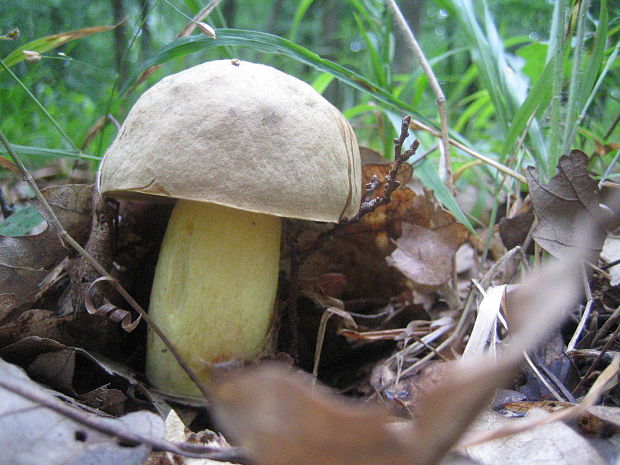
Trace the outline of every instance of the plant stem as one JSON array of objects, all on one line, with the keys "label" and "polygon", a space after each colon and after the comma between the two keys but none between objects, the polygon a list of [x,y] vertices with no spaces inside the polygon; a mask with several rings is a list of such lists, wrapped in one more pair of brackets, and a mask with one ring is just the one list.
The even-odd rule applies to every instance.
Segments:
[{"label": "plant stem", "polygon": [[452,178],[447,116],[445,103],[446,99],[441,87],[431,67],[414,35],[412,30],[407,23],[395,0],[387,0],[388,5],[392,11],[395,19],[399,27],[405,35],[408,44],[421,66],[425,74],[428,78],[432,89],[436,97],[440,119],[441,131],[440,135],[441,139],[441,156],[439,170],[439,174],[451,193],[455,193]]},{"label": "plant stem", "polygon": [[566,11],[566,0],[558,0],[555,5],[553,16],[552,26],[550,37],[549,55],[548,59],[553,61],[551,112],[549,153],[551,158],[548,163],[546,176],[551,176],[555,170],[557,160],[559,157],[558,150],[558,142],[560,131],[560,121],[561,117],[560,112],[563,75],[564,38]]},{"label": "plant stem", "polygon": [[577,26],[577,35],[573,60],[571,76],[569,86],[567,109],[565,117],[562,152],[568,154],[571,146],[574,140],[578,124],[577,106],[579,98],[578,93],[581,82],[581,77],[584,73],[582,67],[582,63],[584,52],[584,45],[587,14],[590,4],[590,0],[584,0],[579,7]]},{"label": "plant stem", "polygon": [[[528,182],[524,176],[500,163],[477,152],[469,148],[456,140],[449,138],[449,143],[455,147],[480,160],[485,163],[510,176],[522,183]],[[432,128],[416,120],[412,120],[411,127],[413,130],[417,129],[421,129],[437,137],[440,137],[440,133]]]}]

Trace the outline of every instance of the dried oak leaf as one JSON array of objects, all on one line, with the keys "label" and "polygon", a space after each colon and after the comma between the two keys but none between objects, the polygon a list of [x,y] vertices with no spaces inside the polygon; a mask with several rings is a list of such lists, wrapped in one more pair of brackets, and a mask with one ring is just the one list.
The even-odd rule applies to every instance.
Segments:
[{"label": "dried oak leaf", "polygon": [[525,241],[533,223],[535,218],[533,213],[529,212],[524,212],[510,218],[505,217],[500,220],[499,225],[499,231],[502,242],[506,248],[509,250],[517,246],[521,246]]},{"label": "dried oak leaf", "polygon": [[[0,287],[3,293],[14,295],[17,306],[21,306],[31,301],[37,292],[39,283],[46,277],[50,270],[54,266],[69,254],[69,250],[63,246],[59,236],[49,224],[49,219],[46,211],[35,201],[35,205],[48,222],[48,226],[46,230],[36,235],[14,237],[0,236]],[[83,243],[88,234],[90,223],[91,199],[92,185],[73,184],[44,189],[43,193],[54,212],[69,234],[79,242]]]},{"label": "dried oak leaf", "polygon": [[453,266],[453,259],[458,249],[467,238],[469,234],[467,229],[446,212],[441,212],[439,216],[443,219],[437,227],[427,227],[414,224],[403,223],[403,235],[398,239],[396,250],[386,259],[389,265],[396,268],[417,285],[432,287],[436,287],[445,283],[451,278]]},{"label": "dried oak leaf", "polygon": [[[602,220],[602,213],[599,203],[599,190],[596,183],[589,175],[587,169],[588,156],[580,150],[574,150],[568,155],[562,156],[558,162],[557,173],[548,184],[542,184],[538,179],[538,173],[532,166],[527,169],[527,180],[533,207],[538,222],[532,234],[534,240],[545,250],[556,257],[560,257],[565,254],[571,249],[581,245],[581,239],[575,235],[578,221],[589,220],[595,225]],[[604,236],[602,229],[598,229],[594,235],[591,251],[598,254],[601,249]]]}]

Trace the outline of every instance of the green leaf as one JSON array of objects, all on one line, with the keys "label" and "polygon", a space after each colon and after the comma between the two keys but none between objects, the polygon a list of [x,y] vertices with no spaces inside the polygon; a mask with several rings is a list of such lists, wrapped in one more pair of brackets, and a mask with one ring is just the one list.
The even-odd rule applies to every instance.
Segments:
[{"label": "green leaf", "polygon": [[519,48],[520,49],[515,53],[526,61],[522,69],[522,72],[529,77],[532,82],[536,81],[543,71],[545,67],[549,45],[538,42],[534,42]]},{"label": "green leaf", "polygon": [[14,237],[26,235],[30,231],[36,226],[45,220],[40,214],[35,207],[30,205],[17,211],[0,223],[0,235],[5,236],[10,236]]},{"label": "green leaf", "polygon": [[334,76],[328,73],[322,73],[313,81],[312,86],[318,93],[322,94],[333,80]]},{"label": "green leaf", "polygon": [[270,53],[283,55],[296,61],[310,66],[322,72],[326,72],[332,75],[337,79],[383,103],[404,113],[407,113],[434,128],[438,126],[431,122],[410,105],[396,98],[388,91],[359,74],[332,61],[322,58],[315,53],[295,43],[281,37],[261,32],[231,29],[216,29],[217,39],[213,40],[203,35],[194,35],[177,39],[163,47],[154,55],[142,63],[119,91],[122,96],[136,81],[137,77],[145,70],[152,66],[168,62],[195,52],[227,46],[249,47],[255,50]]},{"label": "green leaf", "polygon": [[[555,68],[554,63],[550,61],[545,67],[530,90],[527,97],[515,114],[510,126],[510,130],[505,139],[503,147],[501,151],[502,157],[509,153],[518,137],[525,131],[528,123],[538,112],[542,112],[547,108],[550,103],[552,94],[552,74]],[[544,160],[538,160],[538,162],[544,165]]]},{"label": "green leaf", "polygon": [[[79,159],[100,160],[100,157],[93,155],[85,154],[71,150],[55,149],[11,144],[13,148],[18,154],[23,155],[47,157],[66,158]],[[4,148],[0,146],[0,153],[5,152]]]},{"label": "green leaf", "polygon": [[90,27],[77,30],[69,31],[40,38],[26,44],[17,48],[4,58],[4,62],[8,67],[13,66],[25,59],[24,50],[33,51],[43,53],[55,48],[68,42],[97,33],[110,30],[116,28],[120,23],[118,25],[106,26]]},{"label": "green leaf", "polygon": [[415,165],[415,174],[423,183],[427,188],[433,191],[436,197],[447,210],[473,234],[477,234],[467,218],[448,189],[440,179],[436,169],[432,163],[428,158],[425,158]]},{"label": "green leaf", "polygon": [[[585,72],[581,80],[581,88],[578,96],[579,100],[578,104],[578,108],[581,114],[585,113],[585,107],[596,81],[603,62],[608,35],[608,15],[606,1],[602,0],[600,6],[600,11],[598,23],[594,39],[594,44],[592,50],[592,54],[585,60],[584,67]],[[579,124],[579,119],[576,123]]]}]

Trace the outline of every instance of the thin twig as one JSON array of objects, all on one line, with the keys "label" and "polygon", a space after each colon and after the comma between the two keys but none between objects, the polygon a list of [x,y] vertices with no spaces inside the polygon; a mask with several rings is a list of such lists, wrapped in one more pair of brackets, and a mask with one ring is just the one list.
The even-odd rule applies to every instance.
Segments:
[{"label": "thin twig", "polygon": [[299,262],[302,263],[313,253],[320,249],[324,244],[347,226],[358,222],[366,215],[376,210],[379,206],[387,204],[391,201],[391,195],[400,186],[400,182],[396,178],[401,165],[414,155],[419,146],[419,140],[414,140],[409,149],[403,152],[402,149],[404,142],[410,133],[408,131],[412,116],[406,115],[401,122],[401,131],[399,137],[393,140],[395,145],[394,152],[394,160],[383,185],[384,191],[382,195],[372,198],[380,183],[374,177],[366,187],[366,195],[365,199],[362,203],[358,212],[355,216],[348,218],[344,218],[333,228],[320,234],[313,243],[304,250],[299,253]]},{"label": "thin twig", "polygon": [[602,360],[606,352],[613,346],[620,335],[620,326],[618,326],[611,335],[606,343],[603,347],[600,352],[596,358],[592,363],[587,371],[572,392],[573,394],[577,394],[590,377],[590,376],[597,367]]},{"label": "thin twig", "polygon": [[440,175],[448,188],[453,192],[454,190],[452,178],[448,129],[448,125],[446,109],[446,99],[440,85],[413,32],[411,28],[407,23],[395,0],[387,0],[387,4],[391,9],[397,24],[404,34],[408,44],[421,66],[428,79],[436,98],[439,113],[441,129],[441,144]]},{"label": "thin twig", "polygon": [[155,451],[165,451],[189,457],[204,458],[221,461],[231,461],[238,463],[243,457],[239,448],[224,449],[217,447],[210,447],[188,442],[177,443],[135,433],[125,426],[121,426],[120,421],[110,422],[110,418],[100,417],[83,411],[64,403],[44,392],[27,387],[22,384],[14,384],[6,379],[0,379],[0,387],[35,403],[50,409],[83,425],[114,437],[133,443],[150,445]]},{"label": "thin twig", "polygon": [[[455,147],[491,166],[524,184],[527,183],[526,177],[500,163],[477,152],[457,141],[450,138],[449,143]],[[441,137],[441,134],[432,128],[417,120],[412,120],[411,129],[420,129],[433,135],[436,137]]]},{"label": "thin twig", "polygon": [[43,206],[46,213],[47,219],[58,234],[63,244],[67,243],[75,250],[92,266],[103,276],[109,279],[111,283],[136,312],[138,312],[151,328],[159,337],[189,377],[196,385],[207,400],[208,398],[208,391],[193,370],[189,367],[175,347],[162,331],[153,321],[148,314],[120,284],[117,280],[110,275],[80,244],[71,237],[60,222],[34,180],[11,145],[2,131],[0,129],[0,141],[5,147],[19,169],[23,178],[33,190],[37,198]]}]

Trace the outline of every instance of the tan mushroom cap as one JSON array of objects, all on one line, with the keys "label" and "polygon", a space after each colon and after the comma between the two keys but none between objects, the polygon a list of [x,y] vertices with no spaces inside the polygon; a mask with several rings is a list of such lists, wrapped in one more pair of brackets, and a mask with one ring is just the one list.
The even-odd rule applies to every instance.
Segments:
[{"label": "tan mushroom cap", "polygon": [[106,153],[100,168],[100,191],[107,196],[136,197],[145,194],[208,202],[245,210],[292,218],[333,222],[357,213],[361,195],[361,172],[358,146],[352,129],[341,113],[306,83],[268,66],[235,60],[222,60],[205,63],[165,78],[143,94],[132,108],[116,139]]}]

